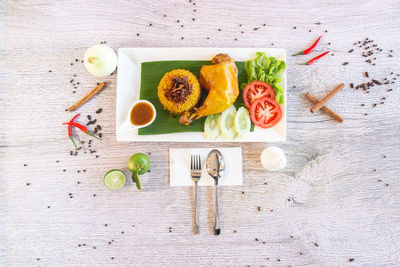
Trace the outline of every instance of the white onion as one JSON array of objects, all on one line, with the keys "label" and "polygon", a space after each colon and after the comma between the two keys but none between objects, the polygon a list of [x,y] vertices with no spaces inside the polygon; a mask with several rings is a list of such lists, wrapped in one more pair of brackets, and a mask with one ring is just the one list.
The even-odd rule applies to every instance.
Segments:
[{"label": "white onion", "polygon": [[84,64],[89,73],[97,77],[104,77],[110,75],[116,69],[117,63],[117,56],[113,49],[112,49],[106,45],[98,44],[99,45],[94,45],[87,49],[85,53],[84,60]]},{"label": "white onion", "polygon": [[260,158],[262,166],[266,169],[272,171],[277,171],[285,167],[287,163],[287,160],[285,154],[282,149],[278,147],[272,146],[265,148],[261,154]]}]

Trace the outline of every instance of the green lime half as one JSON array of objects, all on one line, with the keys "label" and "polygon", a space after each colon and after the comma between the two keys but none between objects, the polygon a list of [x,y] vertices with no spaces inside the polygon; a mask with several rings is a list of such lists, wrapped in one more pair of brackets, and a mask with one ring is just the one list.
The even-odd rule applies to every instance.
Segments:
[{"label": "green lime half", "polygon": [[104,178],[104,182],[105,186],[111,189],[118,189],[125,185],[126,181],[126,177],[124,173],[120,170],[116,169],[112,169],[105,174]]}]

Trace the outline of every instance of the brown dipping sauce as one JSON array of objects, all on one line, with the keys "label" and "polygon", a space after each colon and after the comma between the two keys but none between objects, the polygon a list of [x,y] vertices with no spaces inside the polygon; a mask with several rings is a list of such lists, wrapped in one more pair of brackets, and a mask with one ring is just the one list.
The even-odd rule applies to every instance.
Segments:
[{"label": "brown dipping sauce", "polygon": [[148,123],[153,119],[154,113],[152,107],[148,103],[142,102],[137,104],[136,104],[131,111],[130,116],[130,120],[133,125],[139,126],[144,125]]}]

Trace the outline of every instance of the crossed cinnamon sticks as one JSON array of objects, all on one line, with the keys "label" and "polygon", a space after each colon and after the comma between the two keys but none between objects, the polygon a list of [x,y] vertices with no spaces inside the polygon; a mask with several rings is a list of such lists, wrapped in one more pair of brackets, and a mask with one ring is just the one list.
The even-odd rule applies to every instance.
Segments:
[{"label": "crossed cinnamon sticks", "polygon": [[341,123],[344,119],[338,114],[324,105],[330,100],[330,99],[344,87],[344,83],[340,83],[335,89],[330,92],[321,100],[320,101],[310,93],[308,92],[305,96],[312,102],[316,104],[309,110],[313,113],[319,110],[320,109]]}]

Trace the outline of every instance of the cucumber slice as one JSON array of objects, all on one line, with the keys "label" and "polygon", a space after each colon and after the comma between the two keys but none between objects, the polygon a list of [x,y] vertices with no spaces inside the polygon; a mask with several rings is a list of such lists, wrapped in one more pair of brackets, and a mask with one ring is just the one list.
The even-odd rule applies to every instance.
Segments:
[{"label": "cucumber slice", "polygon": [[105,174],[104,179],[104,184],[110,189],[118,189],[125,185],[126,181],[126,177],[124,173],[120,170],[116,169],[112,169]]},{"label": "cucumber slice", "polygon": [[221,137],[225,139],[232,139],[236,136],[235,124],[236,108],[232,105],[226,110],[222,112],[220,118],[219,116],[218,125],[221,135]]},{"label": "cucumber slice", "polygon": [[205,138],[209,140],[213,140],[217,139],[219,135],[218,120],[220,116],[220,114],[216,114],[214,115],[210,115],[206,118],[204,126],[204,134]]},{"label": "cucumber slice", "polygon": [[251,122],[250,117],[248,110],[244,107],[241,107],[237,110],[235,118],[235,129],[237,133],[238,137],[243,137],[247,136],[250,131],[251,126]]}]

